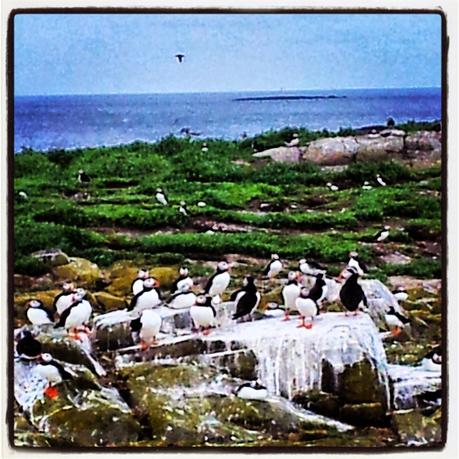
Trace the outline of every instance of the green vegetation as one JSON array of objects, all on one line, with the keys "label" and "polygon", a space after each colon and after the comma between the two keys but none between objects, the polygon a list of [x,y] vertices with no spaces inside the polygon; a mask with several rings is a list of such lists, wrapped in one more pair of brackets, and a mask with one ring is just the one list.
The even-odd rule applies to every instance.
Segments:
[{"label": "green vegetation", "polygon": [[[206,140],[208,151],[202,151],[202,141],[168,137],[154,144],[138,142],[116,147],[90,148],[71,151],[56,150],[46,153],[27,150],[15,156],[14,172],[15,182],[15,272],[36,275],[46,272],[46,267],[29,255],[36,250],[58,247],[70,255],[85,256],[104,267],[122,258],[163,263],[177,263],[188,257],[208,259],[235,252],[264,258],[275,252],[293,261],[306,255],[328,264],[336,272],[351,250],[358,250],[373,267],[372,275],[411,274],[421,277],[439,276],[439,262],[423,258],[417,247],[417,241],[439,241],[441,236],[440,166],[414,169],[395,161],[352,164],[343,170],[327,171],[307,162],[296,164],[277,163],[252,158],[253,146],[260,149],[283,145],[297,132],[302,143],[323,137],[356,133],[348,129],[333,133],[290,128],[239,141]],[[410,265],[386,265],[377,258],[374,245],[374,235],[383,223],[392,227],[389,243],[398,244],[415,259]],[[154,195],[157,187],[164,188],[171,204],[165,207],[156,202]],[[84,170],[93,178],[89,185],[81,186],[76,179],[79,168]],[[404,128],[438,129],[435,122],[428,126],[407,123]],[[189,216],[182,215],[178,210],[181,200],[186,200]],[[387,182],[387,187],[381,187],[374,181],[377,173]],[[326,183],[331,181],[340,188],[337,192],[331,192]],[[360,188],[366,179],[374,186],[370,191]],[[24,201],[16,193],[24,189],[30,198]],[[228,226],[222,233],[215,224]],[[207,203],[203,208],[196,204],[200,201]]]}]

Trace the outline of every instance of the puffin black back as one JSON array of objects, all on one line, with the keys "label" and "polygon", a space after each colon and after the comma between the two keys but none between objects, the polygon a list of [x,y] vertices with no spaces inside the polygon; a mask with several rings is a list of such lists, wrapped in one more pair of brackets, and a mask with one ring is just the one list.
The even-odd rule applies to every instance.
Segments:
[{"label": "puffin black back", "polygon": [[15,10],[9,21],[9,247],[14,247],[9,260],[9,427],[12,448],[72,451],[241,450],[245,452],[377,452],[436,449],[445,445],[447,428],[446,242],[446,131],[445,14],[435,10],[243,11],[215,10],[67,9]]}]

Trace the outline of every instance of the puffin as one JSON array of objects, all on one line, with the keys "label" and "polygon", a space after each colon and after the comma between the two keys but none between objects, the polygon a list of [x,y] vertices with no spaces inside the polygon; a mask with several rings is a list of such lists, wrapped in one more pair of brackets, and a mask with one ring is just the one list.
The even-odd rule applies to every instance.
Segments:
[{"label": "puffin", "polygon": [[439,372],[442,368],[442,351],[440,346],[436,346],[422,358],[421,363],[422,368],[427,371],[434,371]]},{"label": "puffin", "polygon": [[141,350],[147,350],[150,346],[158,344],[157,337],[161,328],[162,320],[161,316],[155,311],[151,309],[146,309],[141,312],[139,317],[131,321],[130,326],[132,332],[137,333],[140,340],[140,346]]},{"label": "puffin", "polygon": [[258,380],[254,382],[248,382],[241,385],[237,388],[235,392],[237,397],[242,399],[253,400],[265,400],[268,396],[268,392],[266,387],[262,385]]},{"label": "puffin", "polygon": [[166,196],[162,189],[157,187],[155,197],[158,202],[163,205],[166,206],[168,205],[168,201]]},{"label": "puffin", "polygon": [[182,200],[181,202],[180,200],[179,213],[180,213],[186,217],[190,216],[189,215],[189,212],[186,205],[186,202]]},{"label": "puffin", "polygon": [[87,173],[83,170],[81,168],[78,172],[78,179],[79,183],[84,184],[89,184],[91,180],[91,179]]},{"label": "puffin", "polygon": [[228,286],[230,282],[231,278],[229,272],[229,266],[226,261],[222,261],[218,263],[217,268],[215,272],[209,279],[205,287],[204,292],[212,297],[221,295]]},{"label": "puffin", "polygon": [[385,187],[387,185],[385,181],[382,178],[380,174],[377,174],[376,176],[376,180],[380,186]]},{"label": "puffin", "polygon": [[[296,299],[295,304],[297,309],[300,314],[300,319],[301,321],[297,328],[301,328],[312,329],[312,324],[313,319],[318,313],[318,307],[315,301],[309,297],[309,293],[307,288],[303,287],[300,291],[300,296]],[[304,323],[307,317],[309,319],[308,323]]]},{"label": "puffin", "polygon": [[296,308],[296,300],[300,294],[300,288],[298,284],[297,273],[294,271],[290,271],[288,274],[288,278],[287,283],[282,290],[282,294],[283,302],[285,310],[284,321],[288,321],[290,318],[288,313]]},{"label": "puffin", "polygon": [[149,277],[143,281],[143,289],[133,297],[129,306],[128,311],[140,312],[146,309],[151,309],[158,306],[161,302],[161,297],[160,292],[158,286],[158,282],[154,277]]},{"label": "puffin", "polygon": [[139,293],[143,290],[143,284],[144,280],[150,277],[150,276],[149,272],[147,268],[143,268],[138,271],[136,279],[132,282],[131,287],[131,291],[133,295],[137,295]]},{"label": "puffin", "polygon": [[359,307],[362,301],[367,308],[368,304],[366,296],[361,286],[357,281],[359,276],[358,272],[355,268],[351,267],[347,268],[343,276],[346,279],[344,284],[339,293],[340,300],[345,309],[345,314],[347,317],[348,313],[352,311],[353,315],[357,315]]},{"label": "puffin", "polygon": [[346,268],[355,268],[360,276],[362,276],[369,271],[368,270],[368,269],[364,262],[362,261],[357,252],[353,251],[349,253],[349,260],[347,264]]},{"label": "puffin", "polygon": [[298,146],[300,142],[299,138],[298,133],[294,133],[292,139],[288,142],[284,142],[285,146],[290,147],[296,147]]},{"label": "puffin", "polygon": [[78,329],[85,326],[89,322],[92,312],[92,305],[85,299],[86,293],[84,289],[78,288],[72,296],[72,304],[61,314],[59,321],[55,324],[54,328],[64,327],[68,331],[70,336],[79,339]]},{"label": "puffin", "polygon": [[28,200],[28,196],[26,192],[22,190],[18,192],[18,197],[22,199],[23,200]]},{"label": "puffin", "polygon": [[57,312],[59,316],[72,304],[72,296],[75,292],[75,285],[71,282],[64,282],[62,286],[62,291],[54,298],[53,305],[53,309]]},{"label": "puffin", "polygon": [[373,188],[368,181],[364,181],[364,183],[362,187],[363,190],[369,190]]},{"label": "puffin", "polygon": [[390,232],[390,227],[389,225],[385,225],[384,227],[377,232],[374,236],[377,242],[382,242],[386,240],[389,236]]},{"label": "puffin", "polygon": [[198,201],[196,205],[201,208],[206,207],[207,204],[203,201]]},{"label": "puffin", "polygon": [[35,367],[33,371],[37,374],[48,381],[48,386],[45,390],[43,394],[54,400],[59,394],[58,389],[53,386],[59,384],[63,381],[72,379],[72,375],[59,363],[48,353],[41,354],[41,362]]},{"label": "puffin", "polygon": [[192,288],[194,284],[193,280],[189,275],[189,271],[187,267],[182,266],[179,271],[179,276],[174,282],[171,288],[171,293],[173,294],[178,291],[180,291],[182,286],[187,285],[191,288]]},{"label": "puffin", "polygon": [[44,305],[42,301],[35,299],[31,299],[27,304],[26,316],[29,321],[33,325],[46,325],[54,323],[54,318],[52,314]]},{"label": "puffin", "polygon": [[392,291],[392,295],[393,294],[397,301],[402,302],[406,301],[408,298],[408,293],[407,293],[405,288],[403,287],[397,287],[396,289]]},{"label": "puffin", "polygon": [[282,263],[279,258],[280,257],[276,254],[272,254],[270,262],[266,265],[263,271],[263,275],[268,278],[271,279],[278,275],[281,271],[283,267]]},{"label": "puffin", "polygon": [[180,64],[181,63],[182,63],[184,59],[185,55],[182,53],[177,53],[175,56]]},{"label": "puffin", "polygon": [[335,192],[339,190],[338,186],[335,185],[330,182],[327,182],[326,186],[332,191]]},{"label": "puffin", "polygon": [[42,346],[40,342],[36,340],[32,333],[28,330],[22,330],[19,335],[17,341],[16,347],[16,351],[20,358],[28,360],[33,360],[39,358],[41,354],[42,350]]},{"label": "puffin", "polygon": [[215,326],[216,315],[216,311],[212,303],[212,298],[208,295],[202,294],[197,296],[195,303],[190,309],[190,315],[197,329],[202,329],[204,335],[208,335],[210,331],[211,326]]},{"label": "puffin", "polygon": [[259,304],[261,297],[260,293],[256,289],[254,276],[248,275],[244,279],[244,285],[243,292],[237,296],[235,303],[236,303],[236,312],[232,317],[233,321],[238,319],[251,314],[255,310]]},{"label": "puffin", "polygon": [[300,272],[304,275],[313,276],[315,276],[320,273],[325,273],[326,269],[326,268],[316,262],[311,260],[307,261],[306,259],[301,259],[298,264],[298,268]]},{"label": "puffin", "polygon": [[[312,299],[320,307],[322,302],[326,297],[328,289],[326,282],[324,279],[324,273],[319,273],[316,277],[316,281],[315,283],[309,292],[308,297]],[[318,311],[318,315],[319,313],[321,311]]]},{"label": "puffin", "polygon": [[202,146],[201,151],[205,153],[206,152],[208,152],[208,147],[207,143],[204,142]]},{"label": "puffin", "polygon": [[386,323],[389,327],[393,336],[398,336],[405,327],[410,323],[410,319],[401,314],[395,310],[393,306],[390,306],[388,310],[385,314],[385,319]]},{"label": "puffin", "polygon": [[189,284],[186,283],[181,285],[179,289],[173,294],[168,303],[168,307],[174,309],[180,309],[189,308],[195,304],[196,298],[196,293],[192,292]]}]

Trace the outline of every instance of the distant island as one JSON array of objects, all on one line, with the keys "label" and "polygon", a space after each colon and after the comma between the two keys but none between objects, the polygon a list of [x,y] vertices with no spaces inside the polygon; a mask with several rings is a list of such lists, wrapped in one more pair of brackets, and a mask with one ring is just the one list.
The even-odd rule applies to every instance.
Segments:
[{"label": "distant island", "polygon": [[287,95],[283,96],[260,96],[246,97],[236,98],[232,101],[260,101],[283,100],[312,100],[331,99],[335,99],[346,98],[346,96],[342,96],[330,95],[324,96],[320,95],[314,96],[296,96],[292,95],[288,96]]}]

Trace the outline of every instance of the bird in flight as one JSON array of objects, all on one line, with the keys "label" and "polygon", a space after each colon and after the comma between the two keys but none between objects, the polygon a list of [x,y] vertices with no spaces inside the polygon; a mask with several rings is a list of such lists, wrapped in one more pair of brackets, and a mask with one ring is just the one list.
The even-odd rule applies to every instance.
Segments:
[{"label": "bird in flight", "polygon": [[182,54],[179,53],[174,56],[177,58],[177,59],[180,64],[183,60],[185,56],[186,55]]}]

